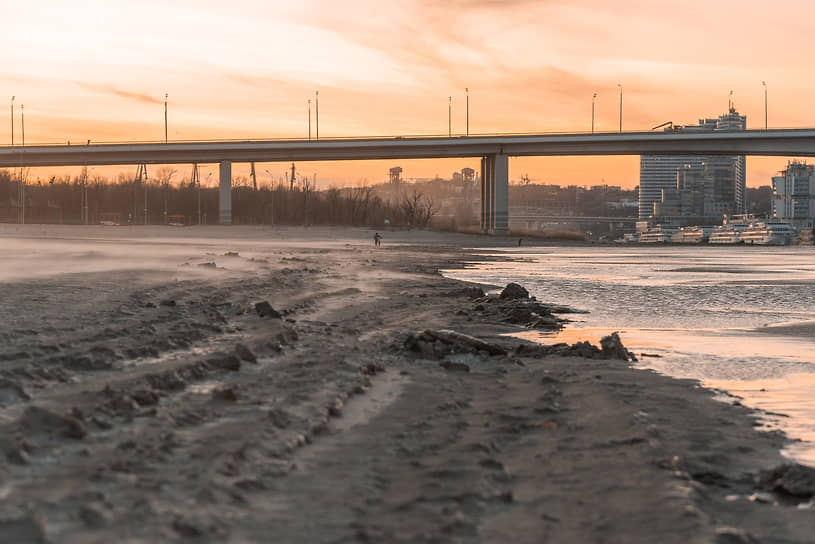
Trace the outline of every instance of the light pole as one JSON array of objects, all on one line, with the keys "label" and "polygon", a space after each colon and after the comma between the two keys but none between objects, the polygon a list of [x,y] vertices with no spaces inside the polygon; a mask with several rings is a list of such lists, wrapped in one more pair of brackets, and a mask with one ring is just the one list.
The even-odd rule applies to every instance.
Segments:
[{"label": "light pole", "polygon": [[316,91],[315,92],[315,105],[316,113],[315,111],[316,123],[316,139],[319,140],[319,90],[318,90]]},{"label": "light pole", "polygon": [[311,138],[311,99],[308,99],[308,139],[310,142]]},{"label": "light pole", "polygon": [[595,101],[597,97],[597,93],[595,92],[592,97],[591,119],[591,133],[593,134],[595,131]]},{"label": "light pole", "polygon": [[13,148],[14,144],[14,127],[13,118],[14,104],[15,96],[12,96],[11,99],[11,145]]},{"label": "light pole", "polygon": [[623,88],[621,84],[618,84],[619,90],[619,132],[622,133],[622,125],[623,105]]},{"label": "light pole", "polygon": [[452,133],[451,124],[451,104],[452,98],[450,95],[448,98],[448,137],[451,137]]},{"label": "light pole", "polygon": [[769,129],[768,128],[768,94],[767,85],[765,81],[762,81],[762,85],[764,88],[764,98],[765,120],[765,130]]},{"label": "light pole", "polygon": [[22,141],[22,145],[24,148],[25,144],[25,134],[24,113],[24,104],[22,104],[21,107],[21,113]]},{"label": "light pole", "polygon": [[469,99],[468,88],[465,88],[466,106],[466,135],[469,136]]},{"label": "light pole", "polygon": [[168,93],[165,93],[164,112],[164,118],[165,138],[165,145],[168,141]]}]

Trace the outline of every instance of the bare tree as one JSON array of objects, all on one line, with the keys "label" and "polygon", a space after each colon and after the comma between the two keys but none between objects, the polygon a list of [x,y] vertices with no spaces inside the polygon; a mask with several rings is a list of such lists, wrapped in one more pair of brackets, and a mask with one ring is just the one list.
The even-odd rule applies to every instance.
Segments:
[{"label": "bare tree", "polygon": [[412,194],[404,194],[401,206],[406,221],[409,226],[422,227],[428,226],[436,212],[430,199],[414,189]]}]

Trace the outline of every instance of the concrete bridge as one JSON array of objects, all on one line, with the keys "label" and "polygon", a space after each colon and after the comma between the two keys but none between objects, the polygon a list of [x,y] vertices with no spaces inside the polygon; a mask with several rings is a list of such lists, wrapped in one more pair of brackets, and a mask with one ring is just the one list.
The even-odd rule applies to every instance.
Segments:
[{"label": "concrete bridge", "polygon": [[231,163],[236,162],[269,162],[449,158],[481,157],[481,227],[485,232],[505,232],[508,227],[508,156],[648,155],[744,155],[798,157],[815,157],[815,129],[784,129],[710,132],[658,132],[539,134],[510,134],[446,137],[395,137],[300,140],[203,141],[156,143],[105,143],[81,145],[37,145],[0,148],[0,167],[21,167],[209,163],[220,163],[220,223],[231,224]]}]

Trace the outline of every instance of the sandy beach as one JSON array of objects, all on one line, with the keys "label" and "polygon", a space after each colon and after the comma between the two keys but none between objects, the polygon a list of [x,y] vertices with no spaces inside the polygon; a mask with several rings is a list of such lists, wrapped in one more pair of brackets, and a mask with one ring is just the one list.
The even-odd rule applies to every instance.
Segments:
[{"label": "sandy beach", "polygon": [[[382,248],[373,247],[373,231],[348,229],[1,227],[0,240],[9,257],[0,277],[0,430],[0,542],[108,543],[113,542],[716,542],[812,542],[815,520],[810,506],[815,480],[808,471],[770,475],[763,472],[786,463],[779,452],[786,438],[778,432],[758,432],[756,415],[734,399],[723,403],[697,384],[631,368],[627,361],[572,347],[538,348],[510,335],[526,329],[503,318],[513,303],[497,299],[498,286],[478,286],[444,278],[437,272],[489,257],[489,247],[509,247],[516,239],[402,231],[385,231]],[[485,343],[477,345],[437,331],[454,331]]]}]

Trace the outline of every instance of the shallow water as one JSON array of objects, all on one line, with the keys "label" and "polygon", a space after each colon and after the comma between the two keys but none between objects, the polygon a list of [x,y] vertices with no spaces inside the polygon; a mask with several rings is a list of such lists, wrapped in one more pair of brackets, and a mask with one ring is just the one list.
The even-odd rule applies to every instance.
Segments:
[{"label": "shallow water", "polygon": [[768,334],[754,330],[773,325],[815,322],[815,247],[748,248],[744,247],[559,247],[551,249],[507,252],[505,261],[475,263],[463,270],[445,271],[451,277],[499,285],[513,281],[523,284],[537,299],[591,311],[587,314],[563,315],[574,321],[558,334],[529,333],[525,335],[549,343],[588,339],[596,342],[611,330],[619,330],[625,345],[640,357],[639,367],[650,368],[675,377],[699,379],[706,387],[721,389],[741,398],[741,403],[767,412],[763,419],[768,428],[779,428],[802,442],[792,444],[782,453],[798,461],[815,466],[815,336],[809,333]]}]

